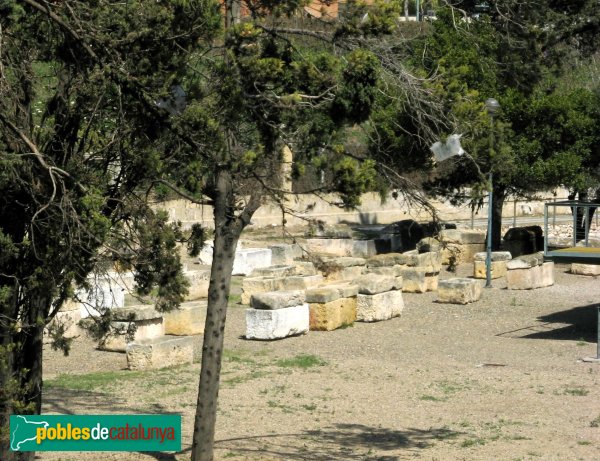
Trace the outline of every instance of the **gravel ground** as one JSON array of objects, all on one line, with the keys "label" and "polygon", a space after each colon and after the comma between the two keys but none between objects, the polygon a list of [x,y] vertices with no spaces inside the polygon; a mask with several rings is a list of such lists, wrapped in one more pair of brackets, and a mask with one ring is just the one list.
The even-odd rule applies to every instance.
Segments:
[{"label": "gravel ground", "polygon": [[[493,288],[484,290],[481,301],[467,306],[436,304],[436,293],[404,294],[406,308],[401,318],[372,324],[357,323],[353,327],[330,332],[318,332],[274,342],[253,342],[240,338],[244,331],[244,307],[232,306],[229,312],[216,438],[217,460],[349,460],[390,461],[410,459],[435,460],[600,460],[600,413],[600,364],[583,363],[580,358],[596,354],[596,306],[600,298],[600,283],[594,278],[567,274],[565,266],[555,266],[556,285],[532,291],[509,291],[502,280],[495,280]],[[137,453],[95,454],[39,453],[38,460],[188,460],[197,388],[198,365],[132,375],[123,369],[126,364],[124,354],[97,352],[88,340],[78,339],[68,359],[49,349],[45,356],[45,378],[50,382],[59,373],[81,374],[96,371],[114,371],[114,379],[75,391],[67,385],[49,387],[45,395],[44,411],[76,414],[174,412],[183,414],[183,452],[179,454]],[[469,275],[472,265],[460,265],[459,275]],[[443,271],[442,278],[454,276]]]}]

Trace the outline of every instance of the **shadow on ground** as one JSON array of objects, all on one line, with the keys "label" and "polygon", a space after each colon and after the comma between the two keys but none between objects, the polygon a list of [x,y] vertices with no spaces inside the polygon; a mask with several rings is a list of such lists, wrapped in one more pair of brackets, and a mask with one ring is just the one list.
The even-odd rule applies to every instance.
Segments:
[{"label": "shadow on ground", "polygon": [[146,404],[143,406],[135,406],[129,405],[123,400],[118,398],[113,395],[95,391],[86,391],[51,387],[44,390],[43,413],[76,414],[161,414],[169,412],[165,406],[158,404]]},{"label": "shadow on ground", "polygon": [[335,424],[337,425],[319,430],[309,430],[295,434],[280,434],[264,435],[218,440],[215,447],[229,452],[247,455],[258,455],[280,460],[306,460],[317,461],[338,460],[395,461],[400,459],[399,455],[380,453],[401,450],[415,450],[427,448],[436,442],[457,437],[462,433],[443,428],[425,430],[410,428],[399,430],[372,427],[358,424]]},{"label": "shadow on ground", "polygon": [[497,336],[505,337],[535,339],[558,340],[569,340],[593,342],[597,342],[597,325],[598,307],[600,304],[590,304],[542,316],[537,319],[540,323],[515,330],[498,334]]}]

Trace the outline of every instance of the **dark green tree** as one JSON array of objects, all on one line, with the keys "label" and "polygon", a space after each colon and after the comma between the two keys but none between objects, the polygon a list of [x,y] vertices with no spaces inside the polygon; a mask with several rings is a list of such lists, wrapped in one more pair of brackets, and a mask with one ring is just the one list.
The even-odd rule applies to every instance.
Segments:
[{"label": "dark green tree", "polygon": [[42,398],[42,342],[44,329],[77,286],[87,287],[87,276],[92,270],[111,266],[117,261],[134,268],[141,293],[146,293],[158,285],[157,307],[171,309],[181,301],[186,289],[175,247],[181,233],[148,205],[148,197],[174,154],[162,148],[161,138],[169,133],[168,114],[154,103],[165,98],[198,42],[210,41],[220,28],[220,17],[217,5],[210,1],[130,2],[95,1],[91,2],[38,2],[34,0],[1,0],[0,5],[0,407],[0,460],[33,459],[33,453],[12,453],[8,446],[8,416],[15,413],[40,413]]}]

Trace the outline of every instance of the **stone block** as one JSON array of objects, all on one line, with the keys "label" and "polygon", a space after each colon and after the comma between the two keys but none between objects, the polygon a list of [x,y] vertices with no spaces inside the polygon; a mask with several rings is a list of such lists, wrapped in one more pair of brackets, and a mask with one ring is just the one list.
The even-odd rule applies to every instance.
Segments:
[{"label": "stone block", "polygon": [[249,276],[250,278],[259,277],[283,277],[287,276],[296,275],[296,267],[293,265],[274,265],[269,267],[256,268],[251,272]]},{"label": "stone block", "polygon": [[271,258],[271,250],[267,248],[252,248],[246,249],[236,250],[232,274],[235,275],[247,275],[257,268],[267,267],[272,265]]},{"label": "stone block", "polygon": [[423,268],[427,271],[425,272],[432,274],[440,272],[441,268],[441,261],[442,263],[441,253],[437,252],[426,252],[411,256],[414,264],[408,264]]},{"label": "stone block", "polygon": [[306,292],[306,302],[310,304],[313,303],[319,303],[321,304],[330,302],[336,300],[340,298],[340,292],[335,287],[331,286],[325,286],[309,289]]},{"label": "stone block", "polygon": [[309,288],[317,286],[323,283],[324,279],[322,275],[310,275],[308,276],[294,276],[278,278],[274,279],[274,291],[280,291],[301,290],[305,290]]},{"label": "stone block", "polygon": [[365,266],[366,264],[366,259],[358,257],[339,257],[337,258],[326,259],[322,264],[326,267],[337,267],[344,268],[348,267]]},{"label": "stone block", "polygon": [[333,238],[329,239],[325,238],[306,239],[306,250],[309,254],[314,255],[337,256],[353,256],[353,248],[354,244],[352,239],[339,239]]},{"label": "stone block", "polygon": [[252,295],[258,293],[269,292],[277,290],[275,283],[276,280],[274,278],[266,277],[256,277],[254,278],[244,278],[242,282],[241,303],[244,305],[250,305],[250,300]]},{"label": "stone block", "polygon": [[431,237],[427,237],[417,242],[417,249],[419,253],[436,252],[440,252],[442,249],[442,245],[439,240]]},{"label": "stone block", "polygon": [[343,267],[335,268],[331,267],[327,269],[326,276],[325,276],[328,282],[334,281],[353,280],[359,278],[362,274],[365,268],[361,266],[353,266],[351,267]]},{"label": "stone block", "polygon": [[269,247],[271,251],[272,255],[272,264],[277,265],[292,265],[295,259],[302,258],[303,254],[302,248],[297,244],[277,244]]},{"label": "stone block", "polygon": [[[497,279],[503,277],[505,277],[507,272],[506,261],[491,261],[491,279]],[[487,279],[487,271],[486,262],[484,261],[475,260],[473,264],[474,264],[474,270],[473,277],[479,279]]]},{"label": "stone block", "polygon": [[273,340],[301,334],[308,332],[309,328],[309,304],[302,304],[302,305],[273,310],[251,309],[246,309],[246,339]]},{"label": "stone block", "polygon": [[389,267],[399,265],[406,265],[411,259],[410,257],[404,254],[400,253],[390,253],[386,254],[382,254],[371,257],[367,260],[367,265],[369,268],[382,267]]},{"label": "stone block", "polygon": [[147,305],[140,305],[124,308],[117,308],[112,310],[114,321],[111,322],[111,333],[106,337],[102,341],[99,345],[99,349],[124,352],[128,343],[127,332],[132,329],[136,329],[132,341],[137,342],[151,339],[155,339],[165,334],[165,326],[163,318],[163,314],[156,311],[153,306]]},{"label": "stone block", "polygon": [[368,258],[377,254],[377,248],[374,240],[354,240],[353,243],[351,256],[362,258]]},{"label": "stone block", "polygon": [[374,274],[366,274],[355,281],[358,286],[359,293],[362,294],[372,295],[388,291],[395,289],[396,283],[396,278],[393,276],[389,276]]},{"label": "stone block", "polygon": [[197,342],[199,337],[189,336],[163,336],[156,338],[137,341],[128,344],[126,348],[128,367],[131,370],[140,370],[155,369],[184,364],[189,364],[193,363],[194,359],[195,342]]},{"label": "stone block", "polygon": [[402,274],[403,282],[402,291],[412,293],[425,293],[427,290],[427,286],[426,273],[425,269],[413,267],[414,268],[408,268],[403,270]]},{"label": "stone block", "polygon": [[125,305],[125,295],[127,290],[123,283],[119,283],[119,278],[112,277],[103,277],[92,275],[87,278],[90,285],[90,290],[78,289],[76,294],[77,298],[81,300],[80,309],[81,319],[91,316],[99,316],[108,309],[121,308]]},{"label": "stone block", "polygon": [[329,331],[334,330],[343,326],[352,324],[356,320],[357,306],[357,299],[355,295],[354,297],[341,298],[323,303],[309,303],[310,313],[310,330],[315,331]]},{"label": "stone block", "polygon": [[541,267],[542,271],[541,272],[541,282],[540,287],[546,287],[554,285],[554,262],[548,261],[550,262],[544,262]]},{"label": "stone block", "polygon": [[540,265],[535,265],[531,267],[527,267],[514,269],[509,269],[506,276],[508,289],[518,290],[535,289],[550,286],[554,284],[554,262],[547,262]]},{"label": "stone block", "polygon": [[585,264],[573,263],[570,270],[572,274],[580,275],[593,276],[600,276],[600,265],[592,264]]},{"label": "stone block", "polygon": [[425,278],[426,291],[435,291],[438,289],[438,285],[439,275],[437,274],[427,274],[426,273]]},{"label": "stone block", "polygon": [[295,275],[304,276],[315,275],[319,275],[318,271],[312,262],[304,261],[294,261]]},{"label": "stone block", "polygon": [[521,269],[530,268],[536,266],[542,265],[544,261],[543,253],[533,253],[535,254],[523,255],[519,256],[507,262],[507,268],[509,271],[515,269]]},{"label": "stone block", "polygon": [[357,321],[371,322],[387,320],[401,315],[404,305],[401,291],[396,290],[370,295],[359,294],[357,298]]},{"label": "stone block", "polygon": [[481,283],[477,280],[465,278],[452,278],[454,279],[440,280],[438,286],[438,296],[437,303],[465,304],[475,302],[480,299],[482,288]]},{"label": "stone block", "polygon": [[64,336],[68,338],[79,336],[81,332],[78,324],[81,319],[81,310],[80,303],[72,300],[68,299],[63,305],[48,327],[55,326],[64,328]]},{"label": "stone block", "polygon": [[[498,261],[502,261],[506,262],[512,259],[511,253],[507,251],[492,251],[491,254],[491,261],[494,262]],[[474,255],[474,261],[487,261],[487,252],[483,252],[479,252]]]},{"label": "stone block", "polygon": [[194,270],[183,272],[184,277],[188,280],[189,284],[188,293],[183,300],[187,301],[192,301],[209,297],[208,296],[208,290],[210,279],[210,270]]},{"label": "stone block", "polygon": [[179,308],[163,314],[164,330],[166,335],[184,336],[193,335],[198,335],[203,334],[206,320],[207,305],[207,301],[198,301],[194,302],[189,302],[181,304]]},{"label": "stone block", "polygon": [[486,233],[484,232],[472,230],[445,229],[440,232],[439,237],[440,242],[444,243],[467,244],[485,244],[486,240]]},{"label": "stone block", "polygon": [[253,309],[276,310],[292,307],[304,304],[305,300],[305,295],[304,291],[298,290],[293,291],[278,291],[252,294],[250,304]]}]

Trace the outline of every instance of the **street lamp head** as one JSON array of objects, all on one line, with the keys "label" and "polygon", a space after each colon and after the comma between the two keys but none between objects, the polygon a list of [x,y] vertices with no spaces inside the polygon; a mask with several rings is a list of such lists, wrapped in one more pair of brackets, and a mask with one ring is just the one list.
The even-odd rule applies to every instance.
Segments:
[{"label": "street lamp head", "polygon": [[492,116],[496,114],[500,109],[501,106],[497,100],[493,98],[488,98],[485,102],[485,107],[489,115]]}]

